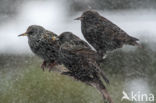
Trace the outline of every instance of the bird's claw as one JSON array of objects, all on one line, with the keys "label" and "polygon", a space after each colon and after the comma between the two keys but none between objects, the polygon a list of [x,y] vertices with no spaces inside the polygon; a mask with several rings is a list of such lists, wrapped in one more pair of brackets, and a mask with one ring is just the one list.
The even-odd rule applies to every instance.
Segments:
[{"label": "bird's claw", "polygon": [[49,69],[49,73],[51,71],[53,67],[57,64],[55,61],[50,63],[48,63],[45,61],[44,60],[41,66],[42,70],[45,71],[45,67],[46,69],[48,66]]},{"label": "bird's claw", "polygon": [[49,73],[52,69],[56,64],[56,62],[51,62],[53,63],[50,63],[48,67],[49,67]]},{"label": "bird's claw", "polygon": [[41,66],[42,70],[44,71],[46,67],[46,62],[44,60]]}]

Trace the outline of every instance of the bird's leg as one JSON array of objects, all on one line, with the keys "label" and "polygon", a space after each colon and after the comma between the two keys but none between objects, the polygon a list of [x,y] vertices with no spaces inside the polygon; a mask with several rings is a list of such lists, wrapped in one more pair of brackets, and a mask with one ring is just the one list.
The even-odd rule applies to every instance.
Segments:
[{"label": "bird's leg", "polygon": [[43,61],[43,63],[41,65],[42,71],[43,69],[43,72],[46,67],[47,62],[45,61]]},{"label": "bird's leg", "polygon": [[52,61],[49,65],[49,73],[51,71],[53,67],[57,64],[54,60],[53,63]]},{"label": "bird's leg", "polygon": [[[96,88],[102,95],[103,96],[103,100],[105,101],[106,99],[109,103],[115,103],[112,101],[112,98],[110,96],[105,87],[101,81],[98,82],[96,81],[96,82],[92,82],[89,84]],[[97,82],[97,83],[96,82]]]}]

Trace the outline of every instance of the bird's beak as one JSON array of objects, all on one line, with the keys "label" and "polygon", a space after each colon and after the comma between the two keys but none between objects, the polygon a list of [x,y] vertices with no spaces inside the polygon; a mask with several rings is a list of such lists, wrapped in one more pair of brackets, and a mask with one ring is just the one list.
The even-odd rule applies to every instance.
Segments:
[{"label": "bird's beak", "polygon": [[27,33],[22,33],[24,34],[17,35],[20,36],[27,36]]},{"label": "bird's beak", "polygon": [[84,18],[82,17],[78,17],[78,18],[73,19],[75,20],[82,20]]}]

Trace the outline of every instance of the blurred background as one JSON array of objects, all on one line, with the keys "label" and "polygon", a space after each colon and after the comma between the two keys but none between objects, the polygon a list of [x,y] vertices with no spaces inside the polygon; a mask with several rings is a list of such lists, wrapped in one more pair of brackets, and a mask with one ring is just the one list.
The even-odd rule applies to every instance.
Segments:
[{"label": "blurred background", "polygon": [[[34,24],[43,26],[47,29],[56,33],[59,34],[65,31],[70,31],[72,32],[81,38],[84,39],[81,33],[80,21],[74,21],[74,18],[79,17],[83,11],[90,9],[96,10],[102,15],[110,20],[126,31],[130,35],[139,38],[144,48],[138,48],[129,46],[125,46],[121,49],[116,50],[112,53],[109,53],[107,58],[103,64],[102,68],[107,76],[110,80],[111,84],[107,87],[115,103],[121,103],[121,99],[123,95],[121,91],[126,91],[130,96],[131,90],[136,92],[141,91],[141,93],[152,94],[156,95],[156,40],[156,0],[1,0],[0,3],[0,103],[31,103],[81,103],[103,103],[102,98],[98,92],[93,88],[86,85],[80,82],[74,80],[68,77],[59,75],[58,73],[45,71],[44,73],[40,68],[40,64],[42,63],[42,60],[34,55],[29,48],[26,37],[18,37],[16,36],[26,31],[27,27]],[[132,102],[123,100],[123,103],[132,103]],[[143,103],[150,103],[144,101]],[[141,103],[139,102],[133,102],[135,103]]]}]

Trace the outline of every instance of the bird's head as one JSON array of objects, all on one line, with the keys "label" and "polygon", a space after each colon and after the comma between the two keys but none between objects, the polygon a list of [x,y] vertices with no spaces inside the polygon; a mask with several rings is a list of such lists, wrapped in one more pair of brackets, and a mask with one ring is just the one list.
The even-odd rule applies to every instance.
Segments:
[{"label": "bird's head", "polygon": [[36,25],[32,25],[30,26],[29,26],[25,33],[18,35],[19,36],[26,36],[31,39],[32,38],[39,38],[43,35],[46,30],[41,26]]},{"label": "bird's head", "polygon": [[98,12],[92,10],[88,10],[82,13],[84,14],[80,15],[82,16],[75,19],[75,20],[88,21],[90,21],[97,20],[99,17],[100,16]]},{"label": "bird's head", "polygon": [[76,40],[78,37],[71,32],[64,32],[60,34],[59,39],[62,43],[65,43],[66,41],[70,42],[68,41]]}]

